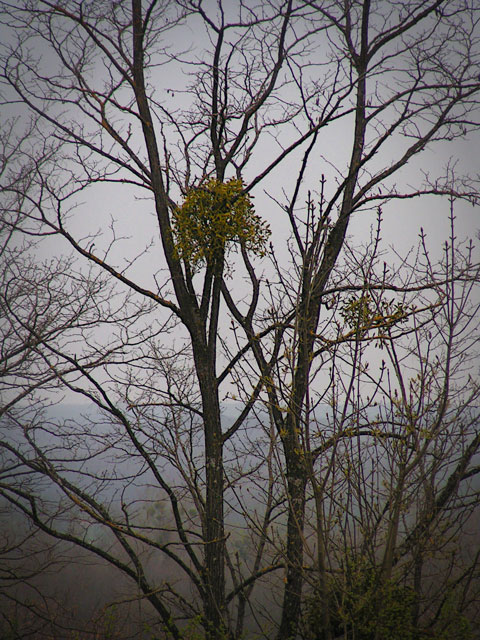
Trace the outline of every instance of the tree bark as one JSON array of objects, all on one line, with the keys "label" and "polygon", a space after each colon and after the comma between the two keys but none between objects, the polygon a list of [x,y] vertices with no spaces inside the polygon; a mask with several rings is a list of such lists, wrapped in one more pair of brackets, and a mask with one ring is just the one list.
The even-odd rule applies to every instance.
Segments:
[{"label": "tree bark", "polygon": [[224,521],[224,485],[223,448],[220,409],[214,363],[211,358],[210,349],[199,338],[192,340],[196,371],[202,398],[205,458],[206,489],[204,523],[204,571],[205,593],[204,612],[207,638],[218,640],[225,637],[226,632],[225,613],[225,544]]},{"label": "tree bark", "polygon": [[302,461],[294,454],[287,462],[287,485],[289,505],[287,528],[287,539],[286,556],[287,560],[284,595],[281,622],[277,636],[278,640],[289,640],[296,637],[301,611],[301,600],[303,581],[303,535],[305,512],[305,502],[306,480]]}]

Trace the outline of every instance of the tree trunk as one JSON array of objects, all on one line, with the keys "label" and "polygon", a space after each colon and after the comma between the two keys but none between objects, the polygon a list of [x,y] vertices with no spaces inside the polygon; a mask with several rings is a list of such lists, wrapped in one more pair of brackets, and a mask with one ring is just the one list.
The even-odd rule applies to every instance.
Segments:
[{"label": "tree trunk", "polygon": [[224,573],[225,557],[224,548],[225,544],[223,502],[224,477],[223,464],[223,450],[220,411],[215,373],[215,368],[209,358],[208,349],[197,345],[194,349],[195,364],[202,397],[205,451],[206,485],[205,513],[204,517],[205,561],[204,578],[206,594],[204,608],[207,638],[218,640],[226,636],[225,615],[225,577]]},{"label": "tree trunk", "polygon": [[287,561],[284,595],[282,610],[282,616],[277,640],[293,640],[296,636],[301,610],[301,600],[303,580],[303,534],[305,511],[305,496],[306,482],[304,465],[300,455],[296,451],[291,451],[286,460],[287,470],[287,486],[289,507],[288,511],[287,534],[286,563]]}]

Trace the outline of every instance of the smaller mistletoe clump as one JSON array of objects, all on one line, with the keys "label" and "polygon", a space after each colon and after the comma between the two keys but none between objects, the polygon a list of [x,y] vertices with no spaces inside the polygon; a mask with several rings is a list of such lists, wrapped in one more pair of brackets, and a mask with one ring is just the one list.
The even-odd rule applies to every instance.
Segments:
[{"label": "smaller mistletoe clump", "polygon": [[345,323],[350,329],[364,332],[373,328],[388,328],[399,322],[404,322],[407,318],[407,308],[405,304],[401,302],[382,300],[375,305],[371,297],[367,294],[363,294],[360,298],[352,296],[348,299],[340,310],[340,314],[343,318]]},{"label": "smaller mistletoe clump", "polygon": [[265,254],[266,243],[270,234],[269,226],[255,213],[249,194],[244,192],[242,180],[232,179],[226,182],[210,179],[206,184],[189,191],[183,204],[174,211],[173,218],[173,226],[178,256],[196,268],[205,264],[213,265],[217,260],[222,260],[227,248],[234,243],[242,244],[248,252],[261,256]]}]

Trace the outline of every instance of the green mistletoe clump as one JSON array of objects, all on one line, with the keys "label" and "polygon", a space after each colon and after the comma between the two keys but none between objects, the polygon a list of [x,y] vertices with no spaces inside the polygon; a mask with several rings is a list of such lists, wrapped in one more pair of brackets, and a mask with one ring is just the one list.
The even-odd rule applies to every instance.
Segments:
[{"label": "green mistletoe clump", "polygon": [[173,216],[173,229],[178,256],[195,267],[214,264],[223,259],[227,250],[236,245],[241,245],[250,253],[260,256],[264,256],[270,231],[268,224],[255,214],[250,195],[244,192],[243,182],[239,179],[232,179],[226,182],[211,178],[207,183],[188,192],[182,205],[175,210]]}]

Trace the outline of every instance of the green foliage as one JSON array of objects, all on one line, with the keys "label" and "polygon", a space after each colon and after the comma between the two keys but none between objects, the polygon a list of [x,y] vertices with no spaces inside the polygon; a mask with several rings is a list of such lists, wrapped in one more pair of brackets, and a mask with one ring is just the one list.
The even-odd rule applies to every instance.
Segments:
[{"label": "green foliage", "polygon": [[187,195],[183,204],[175,210],[173,217],[173,227],[177,251],[180,257],[195,267],[205,264],[214,264],[216,260],[222,259],[227,248],[235,243],[243,244],[248,252],[261,256],[265,254],[265,248],[270,232],[268,225],[255,213],[249,194],[244,193],[242,180],[232,179],[224,183],[212,178],[205,185],[191,190]]},{"label": "green foliage", "polygon": [[[182,628],[181,633],[182,640],[204,640],[207,636],[205,629],[205,620],[202,616],[198,615],[190,619],[186,625]],[[216,629],[219,639],[224,640],[228,640],[230,637],[225,629]]]},{"label": "green foliage", "polygon": [[317,592],[307,602],[307,623],[312,640],[324,640],[324,607],[329,606],[330,620],[335,635],[358,640],[375,640],[379,637],[383,640],[416,640],[413,618],[413,611],[416,597],[413,589],[398,584],[392,580],[381,583],[378,578],[378,570],[364,561],[350,557],[344,563],[343,583],[330,584],[329,603],[322,603]]},{"label": "green foliage", "polygon": [[434,635],[434,640],[449,640],[454,637],[457,640],[473,640],[474,636],[472,628],[467,618],[459,612],[456,599],[453,592],[446,597],[441,609],[439,617],[438,624],[442,629]]},{"label": "green foliage", "polygon": [[373,311],[371,308],[371,299],[369,295],[362,295],[359,299],[354,296],[351,296],[340,310],[340,314],[343,318],[345,323],[349,328],[354,329],[368,325],[373,315]]},{"label": "green foliage", "polygon": [[340,309],[340,313],[346,325],[351,329],[365,331],[372,328],[384,328],[405,320],[407,316],[406,308],[404,304],[399,302],[382,300],[378,305],[374,305],[371,296],[367,294],[363,294],[359,297],[351,296]]},{"label": "green foliage", "polygon": [[118,629],[118,624],[116,613],[116,607],[114,606],[108,609],[105,614],[103,620],[103,637],[107,640],[113,640],[120,637],[120,633]]},{"label": "green foliage", "polygon": [[328,606],[331,629],[334,637],[341,637],[347,640],[428,640],[451,640],[471,640],[475,637],[471,625],[459,608],[457,596],[454,590],[446,595],[438,614],[433,616],[431,620],[425,615],[415,624],[414,611],[419,598],[412,588],[403,585],[394,579],[381,581],[379,577],[379,569],[364,559],[349,555],[343,562],[341,580],[331,578],[328,585],[328,593],[326,600],[322,598],[319,590],[315,590],[312,595],[306,598],[305,620],[308,640],[325,640],[325,612]]}]

